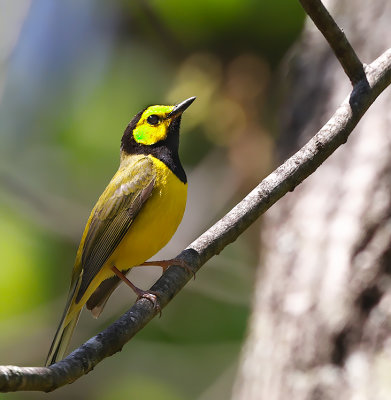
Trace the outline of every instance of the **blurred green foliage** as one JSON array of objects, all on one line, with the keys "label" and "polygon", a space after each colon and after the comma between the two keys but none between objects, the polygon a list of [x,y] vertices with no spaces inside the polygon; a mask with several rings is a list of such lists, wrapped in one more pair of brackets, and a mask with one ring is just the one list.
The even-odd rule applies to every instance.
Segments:
[{"label": "blurred green foliage", "polygon": [[[274,77],[272,70],[299,34],[303,21],[303,14],[297,3],[289,0],[268,1],[206,0],[185,3],[178,0],[54,2],[47,0],[9,2],[2,13],[5,17],[0,29],[0,249],[2,256],[0,276],[0,364],[42,365],[64,305],[73,260],[81,233],[91,208],[118,165],[119,144],[123,129],[134,114],[147,104],[174,103],[195,94],[197,100],[182,120],[181,157],[188,173],[190,185],[188,206],[182,225],[173,240],[160,255],[172,257],[221,216],[271,168],[274,141],[270,131]],[[257,229],[253,228],[209,263],[163,312],[162,318],[153,321],[117,355],[103,362],[91,374],[47,396],[57,399],[99,399],[138,398],[159,400],[170,399],[225,399],[229,397],[249,313],[253,276],[258,262]],[[73,342],[74,348],[105,327],[131,305],[134,299],[126,288],[120,288],[110,301],[102,317],[97,322],[84,312]],[[139,286],[149,287],[161,272],[152,268],[131,272]],[[42,399],[40,393],[14,393],[3,397],[9,399]]]},{"label": "blurred green foliage", "polygon": [[249,0],[245,1],[237,0],[201,0],[197,2],[188,2],[185,7],[176,0],[152,0],[150,4],[161,22],[170,31],[177,42],[185,49],[193,51],[202,48],[230,58],[235,54],[247,51],[255,51],[260,52],[270,60],[277,61],[286,49],[292,43],[292,39],[301,28],[303,13],[298,3],[284,0],[264,1]]}]

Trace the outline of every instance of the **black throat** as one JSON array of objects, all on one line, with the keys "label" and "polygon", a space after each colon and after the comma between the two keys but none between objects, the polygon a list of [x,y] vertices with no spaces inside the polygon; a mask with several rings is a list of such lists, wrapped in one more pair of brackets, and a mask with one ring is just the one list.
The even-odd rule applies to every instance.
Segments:
[{"label": "black throat", "polygon": [[139,154],[151,155],[163,162],[184,184],[188,181],[184,170],[179,158],[178,150],[179,146],[179,131],[181,119],[181,115],[172,121],[169,127],[167,137],[163,140],[152,145],[144,145],[136,142],[133,135],[133,131],[145,109],[137,114],[131,121],[126,128],[121,141],[121,150],[130,155]]}]

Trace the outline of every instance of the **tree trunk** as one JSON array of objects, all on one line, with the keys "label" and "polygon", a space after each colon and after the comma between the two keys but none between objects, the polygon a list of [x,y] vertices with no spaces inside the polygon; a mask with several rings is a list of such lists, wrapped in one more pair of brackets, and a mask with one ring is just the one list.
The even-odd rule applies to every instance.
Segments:
[{"label": "tree trunk", "polygon": [[[257,278],[248,338],[244,348],[233,395],[234,400],[325,399],[391,399],[391,122],[391,94],[388,90],[378,100],[359,124],[348,143],[335,153],[293,193],[284,197],[265,215],[261,238],[263,250],[261,265]],[[283,112],[280,152],[284,157],[293,152],[321,127],[347,94],[350,83],[324,39],[312,23],[308,23],[298,46],[294,49],[289,64],[289,74],[285,79],[291,83],[286,96],[288,100]],[[387,0],[334,0],[323,2],[345,33],[363,62],[369,63],[391,45],[391,2]]]}]

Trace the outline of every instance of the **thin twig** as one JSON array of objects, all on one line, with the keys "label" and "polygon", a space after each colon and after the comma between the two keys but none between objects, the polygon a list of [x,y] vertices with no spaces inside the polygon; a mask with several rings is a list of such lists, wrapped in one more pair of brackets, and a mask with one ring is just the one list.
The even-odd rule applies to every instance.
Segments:
[{"label": "thin twig", "polygon": [[365,79],[365,74],[364,67],[342,30],[341,30],[320,0],[299,0],[302,6],[306,12],[326,39],[331,47],[351,82],[353,86],[357,83]]},{"label": "thin twig", "polygon": [[[233,241],[263,213],[289,191],[291,191],[318,168],[338,147],[344,143],[362,116],[377,97],[391,82],[391,48],[366,68],[367,79],[357,85],[328,122],[308,143],[266,178],[234,208],[178,256],[196,271],[212,257],[217,254]],[[102,360],[118,351],[140,330],[153,318],[156,313],[148,299],[141,299],[127,312],[113,324],[78,348],[65,359],[47,368],[26,368],[14,366],[0,366],[0,391],[5,392],[21,390],[31,390],[50,391],[74,381],[90,371]],[[192,277],[192,273],[183,268],[170,267],[150,289],[159,293],[160,304],[162,308],[173,298]]]}]

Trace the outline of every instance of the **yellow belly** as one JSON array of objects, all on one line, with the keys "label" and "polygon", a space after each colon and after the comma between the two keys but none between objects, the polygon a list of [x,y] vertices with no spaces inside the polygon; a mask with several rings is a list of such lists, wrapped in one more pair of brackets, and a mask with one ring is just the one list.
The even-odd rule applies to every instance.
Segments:
[{"label": "yellow belly", "polygon": [[185,210],[187,195],[187,185],[180,181],[173,172],[169,169],[159,160],[149,155],[155,164],[157,173],[156,183],[151,196],[137,216],[125,236],[96,276],[91,283],[82,298],[73,311],[74,312],[78,311],[85,303],[102,281],[114,275],[110,267],[115,266],[120,270],[124,271],[141,264],[150,258],[166,245],[174,234],[182,219]]},{"label": "yellow belly", "polygon": [[[182,219],[185,209],[187,193],[187,185],[182,182],[166,167],[158,169],[160,175],[157,180],[157,183],[150,198],[136,218],[125,237],[113,253],[106,264],[110,268],[114,265],[121,270],[126,270],[131,267],[139,265],[157,253],[161,248],[165,246],[174,234]],[[162,164],[161,161],[155,159],[154,162]]]}]

